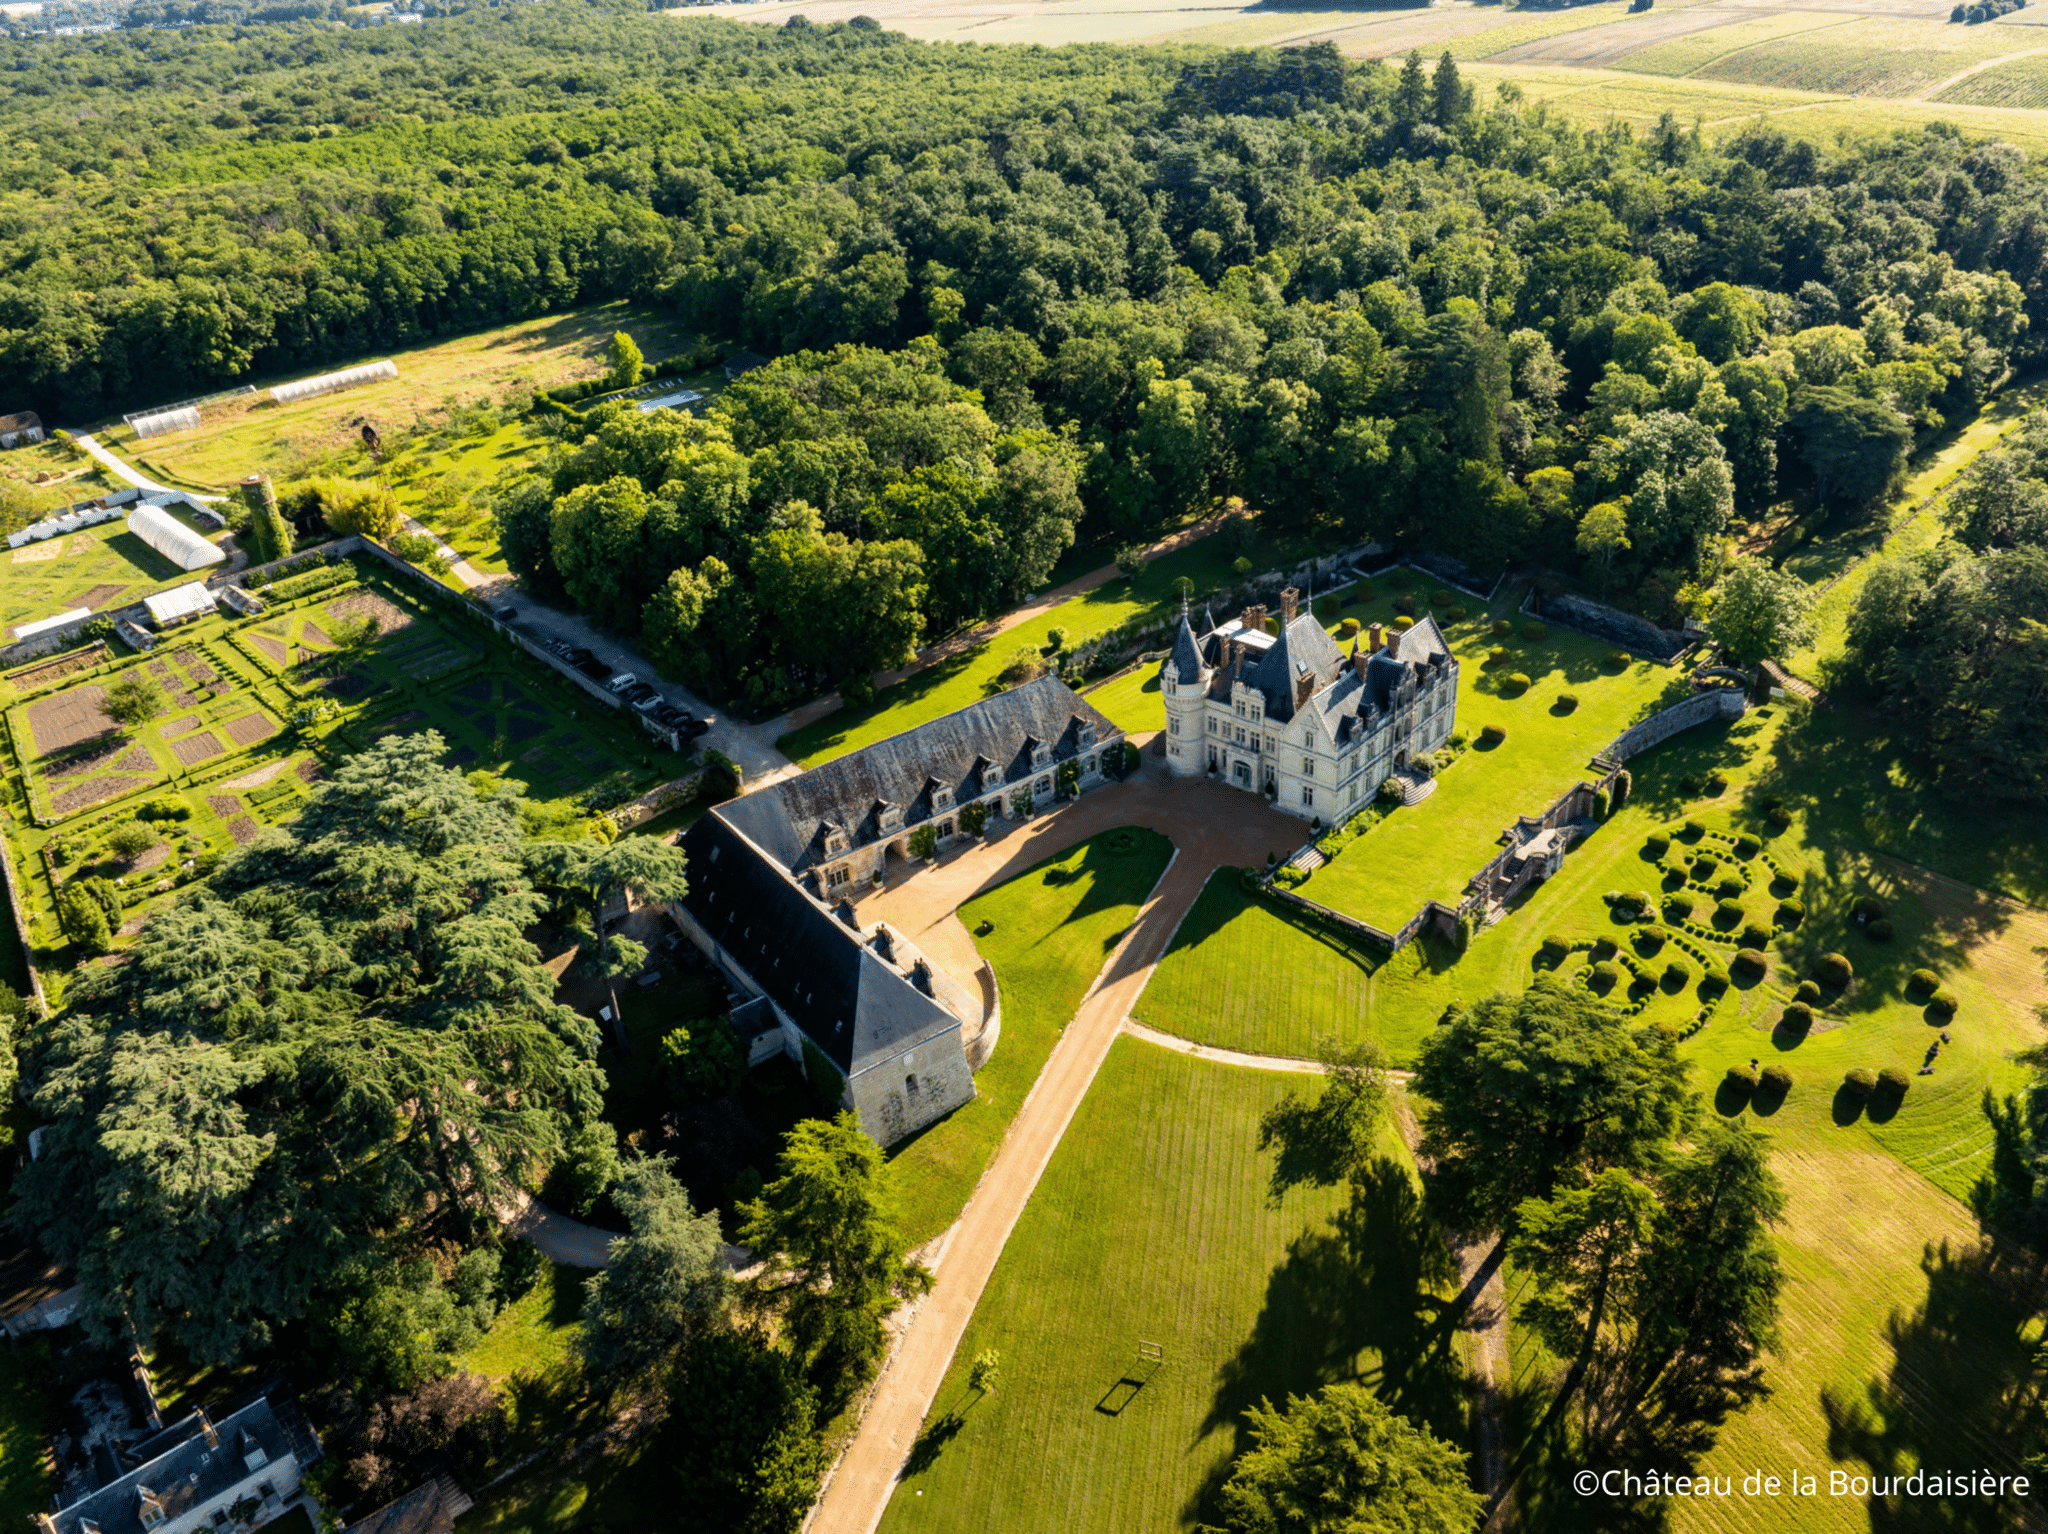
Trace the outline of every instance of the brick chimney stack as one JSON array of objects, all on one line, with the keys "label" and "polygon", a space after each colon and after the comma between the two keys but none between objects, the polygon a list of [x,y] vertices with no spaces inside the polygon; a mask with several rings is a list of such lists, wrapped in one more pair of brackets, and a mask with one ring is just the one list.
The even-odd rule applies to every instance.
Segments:
[{"label": "brick chimney stack", "polygon": [[1383,627],[1379,622],[1374,622],[1369,625],[1367,650],[1369,654],[1378,652],[1382,647],[1384,643]]},{"label": "brick chimney stack", "polygon": [[1281,606],[1281,618],[1283,625],[1291,624],[1297,615],[1299,598],[1298,590],[1290,586],[1282,591],[1280,598]]},{"label": "brick chimney stack", "polygon": [[1243,626],[1248,631],[1264,632],[1268,609],[1263,605],[1253,605],[1245,608],[1242,615]]}]

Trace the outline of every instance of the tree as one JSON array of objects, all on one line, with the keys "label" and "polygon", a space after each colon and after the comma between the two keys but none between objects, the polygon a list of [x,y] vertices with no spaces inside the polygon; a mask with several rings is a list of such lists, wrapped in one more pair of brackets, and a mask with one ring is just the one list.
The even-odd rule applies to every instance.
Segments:
[{"label": "tree", "polygon": [[132,862],[142,854],[160,843],[161,837],[152,827],[139,821],[131,820],[118,823],[107,835],[108,848],[123,861]]},{"label": "tree", "polygon": [[120,922],[120,908],[112,887],[103,879],[89,877],[69,881],[58,891],[57,904],[60,923],[67,937],[78,951],[87,956],[103,955],[111,950],[113,928]]},{"label": "tree", "polygon": [[678,1505],[691,1509],[693,1523],[741,1534],[797,1534],[814,1501],[828,1454],[817,1433],[818,1397],[787,1356],[745,1331],[715,1330],[686,1352],[671,1397],[673,1405],[666,1430],[666,1462],[673,1467]]},{"label": "tree", "polygon": [[630,388],[639,383],[643,375],[644,359],[642,351],[626,332],[615,332],[607,346],[608,383],[614,390]]},{"label": "tree", "polygon": [[1696,1109],[1672,1041],[1647,1028],[1636,1028],[1593,996],[1545,975],[1520,996],[1496,994],[1457,1012],[1425,1041],[1413,1087],[1422,1100],[1420,1157],[1435,1163],[1425,1187],[1442,1220],[1457,1230],[1510,1228],[1520,1205],[1610,1167],[1635,1168],[1651,1164]]},{"label": "tree", "polygon": [[1617,555],[1632,547],[1628,535],[1625,509],[1614,501],[1600,503],[1588,509],[1579,522],[1575,545],[1581,557],[1588,559],[1599,572],[1599,583],[1603,593],[1610,581],[1613,563]]},{"label": "tree", "polygon": [[[360,535],[386,544],[402,527],[402,512],[389,490],[375,481],[319,477],[288,488],[279,499],[303,508],[302,521],[307,513],[322,520],[337,537]],[[288,542],[281,552],[289,552]]]},{"label": "tree", "polygon": [[1825,501],[1841,500],[1858,507],[1868,505],[1885,495],[1901,479],[1913,436],[1911,428],[1895,409],[1882,401],[1866,399],[1841,387],[1809,386],[1795,393],[1787,422],[1800,438],[1800,454],[1815,474],[1817,494]]},{"label": "tree", "polygon": [[1598,443],[1592,457],[1611,498],[1625,499],[1628,526],[1639,556],[1648,562],[1697,570],[1725,527],[1733,510],[1733,483],[1721,445],[1709,429],[1686,416],[1667,410],[1652,410],[1633,423],[1621,438]]},{"label": "tree", "polygon": [[1763,305],[1750,293],[1724,282],[1714,282],[1692,292],[1681,309],[1677,329],[1709,363],[1718,365],[1751,355],[1767,333],[1768,323]]},{"label": "tree", "polygon": [[686,858],[680,848],[648,836],[627,836],[609,844],[544,842],[526,848],[526,867],[536,880],[577,894],[588,911],[588,938],[596,971],[607,980],[637,972],[646,963],[645,947],[629,939],[614,937],[605,930],[604,911],[614,901],[629,894],[643,902],[677,902],[687,894]]},{"label": "tree", "polygon": [[673,1357],[719,1321],[732,1297],[732,1281],[723,1261],[720,1228],[715,1213],[696,1214],[664,1158],[628,1160],[612,1198],[628,1221],[631,1234],[611,1242],[606,1267],[586,1282],[580,1350],[588,1370],[611,1382],[632,1381]]},{"label": "tree", "polygon": [[568,1143],[561,1164],[563,1179],[570,1192],[571,1213],[585,1216],[620,1178],[623,1166],[618,1150],[617,1131],[604,1120],[592,1120],[579,1128]]},{"label": "tree", "polygon": [[1259,1150],[1278,1148],[1270,1181],[1270,1197],[1276,1205],[1292,1187],[1303,1185],[1326,1187],[1349,1178],[1373,1158],[1386,1117],[1386,1072],[1384,1058],[1377,1046],[1365,1042],[1343,1049],[1327,1041],[1319,1052],[1325,1073],[1317,1096],[1312,1102],[1290,1090],[1261,1117]]},{"label": "tree", "polygon": [[138,667],[124,671],[110,684],[100,705],[101,712],[121,726],[133,729],[160,715],[168,707],[169,699],[163,687],[145,671]]},{"label": "tree", "polygon": [[686,1105],[716,1100],[737,1091],[747,1068],[746,1049],[728,1017],[701,1020],[693,1027],[676,1026],[661,1038],[662,1066],[671,1092],[677,1102]]},{"label": "tree", "polygon": [[437,765],[446,743],[432,731],[382,740],[337,767],[296,819],[228,860],[210,882],[150,919],[121,966],[89,966],[70,981],[63,1016],[30,1050],[50,1150],[16,1178],[19,1216],[56,1258],[77,1267],[85,1321],[101,1335],[129,1326],[217,1361],[272,1337],[278,1324],[305,1315],[338,1280],[426,1221],[492,1223],[528,1166],[558,1157],[569,1125],[597,1115],[601,1085],[591,1024],[553,1001],[554,981],[522,934],[543,912],[520,867],[522,831],[514,797],[479,798],[461,773]]},{"label": "tree", "polygon": [[441,552],[439,542],[429,535],[401,532],[391,536],[388,547],[399,557],[437,577],[447,574],[452,567],[452,562]]},{"label": "tree", "polygon": [[778,1162],[780,1174],[755,1201],[741,1206],[741,1242],[776,1263],[782,1272],[766,1289],[784,1302],[784,1324],[798,1357],[809,1362],[815,1378],[853,1381],[865,1377],[883,1347],[882,1320],[901,1300],[930,1286],[930,1275],[908,1258],[887,1184],[887,1166],[880,1148],[860,1130],[857,1114],[847,1111],[832,1119],[803,1120],[790,1131]]},{"label": "tree", "polygon": [[1732,562],[1715,588],[1707,625],[1709,633],[1736,665],[1753,670],[1761,660],[1795,651],[1812,641],[1816,630],[1811,614],[1814,599],[1810,588],[1792,575],[1775,569],[1761,557],[1745,554]]},{"label": "tree", "polygon": [[1470,1534],[1485,1507],[1485,1499],[1469,1485],[1469,1457],[1393,1411],[1362,1385],[1328,1384],[1313,1397],[1291,1396],[1284,1411],[1265,1401],[1245,1414],[1254,1445],[1239,1456],[1220,1494],[1224,1522],[1204,1534]]},{"label": "tree", "polygon": [[968,1381],[969,1389],[979,1396],[985,1396],[994,1393],[1000,1381],[1001,1367],[1001,1357],[998,1350],[992,1348],[984,1350],[976,1356],[971,1366]]}]

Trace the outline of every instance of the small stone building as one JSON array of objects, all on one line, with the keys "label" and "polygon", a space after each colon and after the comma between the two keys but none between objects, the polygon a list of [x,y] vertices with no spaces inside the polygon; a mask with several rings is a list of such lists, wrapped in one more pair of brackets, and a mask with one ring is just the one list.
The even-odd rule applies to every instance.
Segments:
[{"label": "small stone building", "polygon": [[893,860],[906,862],[910,837],[928,825],[941,847],[962,837],[960,811],[976,803],[1005,818],[1052,801],[1064,775],[1079,793],[1102,784],[1121,759],[1122,737],[1114,725],[1055,677],[1042,678],[714,809],[685,833],[690,893],[672,912],[685,933],[750,1000],[741,1007],[751,1062],[785,1052],[810,1072],[828,1065],[846,1080],[845,1099],[877,1141],[887,1145],[973,1099],[973,1074],[993,1046],[999,1015],[991,976],[978,998],[886,923],[860,921],[850,898]]},{"label": "small stone building", "polygon": [[1373,624],[1347,656],[1290,589],[1282,594],[1277,635],[1267,630],[1267,609],[1258,605],[1220,626],[1208,622],[1199,635],[1185,612],[1160,676],[1166,709],[1168,768],[1177,777],[1213,776],[1230,787],[1269,794],[1277,808],[1303,819],[1339,823],[1372,798],[1384,781],[1447,742],[1455,723],[1459,667],[1434,619],[1425,616],[1406,632]]}]

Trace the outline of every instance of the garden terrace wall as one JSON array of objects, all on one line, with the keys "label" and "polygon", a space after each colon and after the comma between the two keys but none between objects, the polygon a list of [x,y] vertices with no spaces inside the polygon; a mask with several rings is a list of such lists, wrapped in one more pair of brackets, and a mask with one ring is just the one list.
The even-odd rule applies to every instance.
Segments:
[{"label": "garden terrace wall", "polygon": [[1567,592],[1543,599],[1532,589],[1521,610],[1527,615],[1544,619],[1635,654],[1670,663],[1688,650],[1694,642],[1691,636],[1663,629],[1643,618]]},{"label": "garden terrace wall", "polygon": [[1745,692],[1735,688],[1715,688],[1671,706],[1631,727],[1601,749],[1599,757],[1618,763],[1662,743],[1681,731],[1715,719],[1733,720],[1742,716],[1748,706]]}]

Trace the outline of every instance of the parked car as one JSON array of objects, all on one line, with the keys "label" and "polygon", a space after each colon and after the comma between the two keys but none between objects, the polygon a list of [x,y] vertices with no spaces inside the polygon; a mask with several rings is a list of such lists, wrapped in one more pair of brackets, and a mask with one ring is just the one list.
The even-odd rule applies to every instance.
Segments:
[{"label": "parked car", "polygon": [[620,672],[609,677],[605,683],[606,689],[615,694],[622,694],[637,682],[636,676],[629,672]]},{"label": "parked car", "polygon": [[501,621],[509,622],[517,618],[518,612],[516,607],[508,604],[493,609],[493,616]]}]

